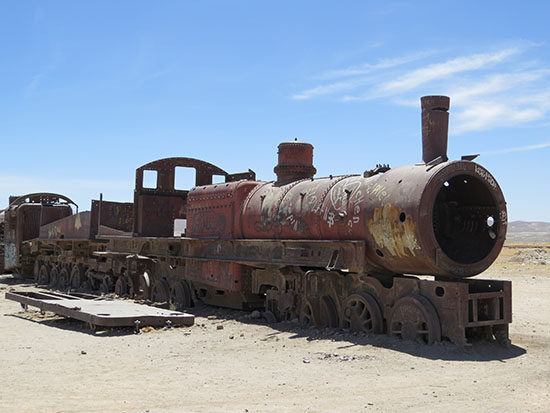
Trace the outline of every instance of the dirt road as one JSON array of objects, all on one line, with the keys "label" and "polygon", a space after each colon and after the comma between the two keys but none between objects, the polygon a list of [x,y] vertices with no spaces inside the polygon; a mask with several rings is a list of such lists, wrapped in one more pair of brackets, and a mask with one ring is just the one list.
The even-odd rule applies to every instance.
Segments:
[{"label": "dirt road", "polygon": [[529,258],[530,248],[506,248],[500,258],[482,277],[513,280],[514,321],[511,327],[512,348],[507,349],[490,344],[478,344],[464,350],[447,343],[430,346],[396,340],[386,336],[366,337],[334,330],[302,330],[293,323],[266,324],[263,320],[250,319],[246,313],[203,306],[193,310],[197,316],[195,326],[189,328],[146,330],[140,334],[124,331],[92,332],[78,322],[36,313],[24,313],[18,303],[5,300],[3,292],[13,288],[31,290],[36,288],[29,284],[21,284],[8,275],[0,276],[0,412],[278,412],[282,411],[349,412],[415,411],[550,412],[550,266]]}]

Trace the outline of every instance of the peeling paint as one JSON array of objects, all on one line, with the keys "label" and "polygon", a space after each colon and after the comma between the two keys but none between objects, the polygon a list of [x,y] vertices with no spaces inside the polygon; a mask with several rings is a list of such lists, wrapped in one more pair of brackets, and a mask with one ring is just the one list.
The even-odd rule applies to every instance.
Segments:
[{"label": "peeling paint", "polygon": [[416,256],[415,250],[420,250],[415,234],[415,229],[416,225],[408,216],[403,223],[399,219],[399,215],[403,211],[388,203],[382,208],[375,208],[373,218],[369,219],[368,223],[368,227],[376,243],[378,248],[387,250],[393,256],[403,257],[410,256]]}]

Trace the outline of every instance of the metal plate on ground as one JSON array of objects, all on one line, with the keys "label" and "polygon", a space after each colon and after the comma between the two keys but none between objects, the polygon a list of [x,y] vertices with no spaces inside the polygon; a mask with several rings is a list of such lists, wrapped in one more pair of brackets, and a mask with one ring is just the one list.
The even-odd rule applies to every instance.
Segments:
[{"label": "metal plate on ground", "polygon": [[134,327],[139,328],[147,326],[191,326],[194,322],[194,315],[180,312],[163,309],[136,303],[87,294],[77,293],[31,292],[14,291],[5,293],[6,299],[19,302],[24,306],[36,307],[43,311],[49,311],[59,315],[76,319],[86,322],[93,326],[114,327]]}]

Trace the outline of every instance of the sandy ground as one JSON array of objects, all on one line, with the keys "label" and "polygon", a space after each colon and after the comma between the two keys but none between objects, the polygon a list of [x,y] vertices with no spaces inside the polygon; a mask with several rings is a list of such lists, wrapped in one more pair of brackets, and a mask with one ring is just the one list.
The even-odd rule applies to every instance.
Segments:
[{"label": "sandy ground", "polygon": [[366,337],[334,330],[301,329],[293,323],[266,324],[263,320],[250,319],[245,313],[204,306],[194,309],[197,323],[191,328],[152,329],[136,334],[129,330],[93,332],[79,322],[34,312],[24,313],[18,303],[6,300],[1,292],[12,289],[33,290],[33,286],[21,283],[8,275],[0,276],[0,412],[210,412],[349,411],[546,412],[550,410],[550,248],[543,246],[538,248],[505,248],[500,258],[482,277],[513,280],[514,318],[510,333],[513,346],[509,349],[486,343],[463,349],[447,343],[430,346],[396,340],[386,336]]}]

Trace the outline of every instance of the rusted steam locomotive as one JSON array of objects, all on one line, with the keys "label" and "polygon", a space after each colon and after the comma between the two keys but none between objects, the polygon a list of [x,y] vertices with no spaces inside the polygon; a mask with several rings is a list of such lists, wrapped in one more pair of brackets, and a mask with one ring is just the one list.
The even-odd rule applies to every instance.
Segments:
[{"label": "rusted steam locomotive", "polygon": [[[506,281],[466,279],[487,269],[499,254],[505,239],[507,223],[506,203],[494,176],[468,156],[453,162],[446,157],[449,98],[441,96],[422,97],[423,162],[394,169],[382,164],[364,174],[315,178],[312,145],[296,141],[279,144],[276,182],[257,182],[253,171],[231,175],[212,164],[189,158],[170,158],[154,161],[137,169],[133,204],[92,200],[91,210],[74,214],[71,199],[55,194],[35,194],[13,199],[5,213],[6,268],[33,275],[38,284],[64,289],[98,290],[168,303],[179,309],[190,307],[196,299],[211,304],[241,309],[262,309],[278,319],[299,319],[305,324],[387,334],[430,343],[446,339],[462,345],[478,335],[509,343],[508,326],[511,321],[511,283]],[[174,189],[176,167],[195,168],[197,185],[189,190]],[[156,174],[156,188],[146,188],[143,184],[144,172]],[[186,223],[185,233],[174,237],[174,221]],[[212,184],[214,175],[223,175],[225,183]]]}]

